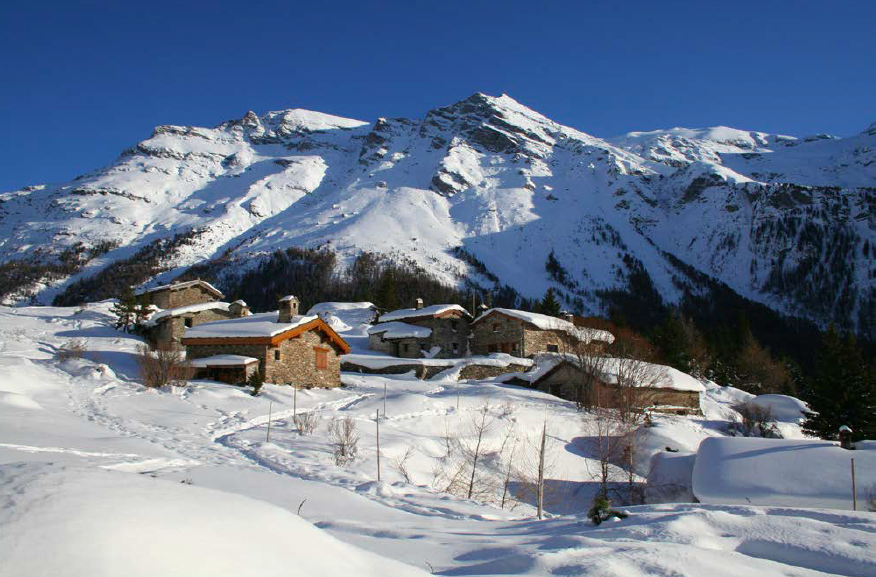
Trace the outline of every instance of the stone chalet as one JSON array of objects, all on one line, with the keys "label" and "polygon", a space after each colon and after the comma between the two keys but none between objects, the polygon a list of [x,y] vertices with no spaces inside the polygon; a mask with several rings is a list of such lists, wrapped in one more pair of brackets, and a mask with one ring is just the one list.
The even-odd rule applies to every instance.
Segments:
[{"label": "stone chalet", "polygon": [[599,352],[614,341],[614,336],[606,331],[577,327],[570,321],[546,315],[510,309],[494,308],[486,311],[471,323],[472,339],[471,348],[473,354],[478,355],[501,352],[520,357],[530,357],[538,353],[553,352],[567,352],[580,344],[592,345],[592,352]]},{"label": "stone chalet", "polygon": [[417,299],[416,307],[388,312],[379,317],[376,324],[368,330],[369,338],[369,348],[392,356],[404,358],[458,358],[464,356],[468,348],[469,326],[472,317],[462,306],[451,304],[443,304],[424,307],[422,299]]},{"label": "stone chalet", "polygon": [[266,382],[281,384],[292,384],[298,387],[335,387],[340,385],[340,355],[350,353],[350,347],[330,326],[317,316],[298,315],[299,300],[292,295],[280,299],[280,310],[276,313],[265,313],[206,323],[187,329],[182,341],[188,359],[196,369],[198,377],[234,379],[230,382],[239,382],[256,370],[256,363]]},{"label": "stone chalet", "polygon": [[572,355],[539,355],[537,360],[538,368],[532,371],[509,376],[504,382],[535,388],[566,400],[577,401],[578,394],[589,395],[593,403],[598,397],[601,406],[608,408],[617,407],[625,401],[640,405],[642,409],[651,408],[656,411],[683,413],[701,413],[700,394],[706,389],[695,378],[669,367],[648,364],[655,372],[655,381],[648,386],[632,390],[624,390],[617,385],[618,359],[606,358],[602,368],[603,376],[596,383],[597,390],[581,391],[581,384],[587,381],[584,371],[581,367],[579,359]]},{"label": "stone chalet", "polygon": [[159,311],[153,314],[143,326],[146,338],[153,347],[178,349],[182,348],[181,341],[186,329],[209,322],[227,319],[244,317],[251,314],[245,301],[239,300],[232,303],[220,302],[207,302],[178,307]]},{"label": "stone chalet", "polygon": [[150,304],[160,309],[170,309],[203,303],[219,301],[225,296],[208,282],[200,280],[191,281],[176,283],[138,291],[134,294],[146,301],[146,304]]}]

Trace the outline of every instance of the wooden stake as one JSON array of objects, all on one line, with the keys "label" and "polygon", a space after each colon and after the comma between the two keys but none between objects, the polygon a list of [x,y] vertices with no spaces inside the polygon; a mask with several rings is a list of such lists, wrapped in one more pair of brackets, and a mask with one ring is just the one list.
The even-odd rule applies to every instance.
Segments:
[{"label": "wooden stake", "polygon": [[272,402],[270,402],[269,405],[269,418],[267,427],[266,442],[269,442],[272,414]]},{"label": "wooden stake", "polygon": [[376,425],[377,464],[377,480],[381,482],[380,457],[379,432],[379,408],[376,411],[376,417],[375,421]]},{"label": "wooden stake", "polygon": [[384,396],[383,401],[384,415],[384,419],[386,415],[386,409],[387,389],[387,385],[385,380],[384,383]]},{"label": "wooden stake", "polygon": [[856,500],[856,488],[855,469],[854,458],[852,458],[851,461],[852,490],[853,502],[853,511],[857,511]]},{"label": "wooden stake", "polygon": [[297,415],[297,392],[298,388],[296,383],[294,386],[293,399],[293,420]]}]

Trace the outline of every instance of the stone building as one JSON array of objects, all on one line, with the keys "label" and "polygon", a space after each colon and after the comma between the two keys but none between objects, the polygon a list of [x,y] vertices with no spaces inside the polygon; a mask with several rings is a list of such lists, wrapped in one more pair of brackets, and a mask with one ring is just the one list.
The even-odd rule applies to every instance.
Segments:
[{"label": "stone building", "polygon": [[134,294],[146,301],[146,304],[150,304],[160,309],[169,309],[216,301],[220,301],[225,296],[208,282],[200,280],[186,282],[176,283],[138,291]]},{"label": "stone building", "polygon": [[186,329],[209,322],[247,316],[251,313],[245,301],[239,300],[233,303],[217,302],[207,302],[163,310],[153,314],[144,325],[144,335],[152,346],[156,348],[182,348],[181,341]]},{"label": "stone building", "polygon": [[256,359],[266,382],[281,384],[291,384],[301,387],[335,387],[340,385],[340,356],[350,352],[350,347],[330,326],[317,316],[298,316],[298,299],[290,296],[281,299],[279,312],[257,314],[202,324],[186,330],[182,343],[185,347],[188,359],[196,363],[200,359],[206,359],[206,363],[220,355],[233,355]]},{"label": "stone building", "polygon": [[593,350],[600,351],[614,340],[613,335],[606,331],[577,327],[570,321],[541,314],[510,309],[494,308],[486,311],[471,323],[471,349],[473,354],[478,355],[501,352],[521,357],[530,357],[535,354],[547,352],[568,352],[582,343],[592,345]]},{"label": "stone building", "polygon": [[424,307],[422,299],[417,299],[416,307],[388,312],[379,317],[376,324],[368,330],[370,349],[401,358],[458,358],[464,356],[468,349],[469,326],[472,316],[460,305],[444,304]]},{"label": "stone building", "polygon": [[641,373],[646,382],[633,387],[619,387],[616,376],[618,359],[605,358],[602,368],[603,376],[588,388],[585,384],[590,381],[577,358],[567,355],[544,355],[537,359],[541,369],[526,373],[521,373],[507,380],[507,383],[535,388],[569,401],[578,401],[579,395],[589,397],[590,403],[606,408],[616,408],[622,406],[636,406],[644,410],[667,411],[686,413],[701,413],[700,395],[705,389],[696,379],[669,367],[644,363],[637,369],[623,371]]}]

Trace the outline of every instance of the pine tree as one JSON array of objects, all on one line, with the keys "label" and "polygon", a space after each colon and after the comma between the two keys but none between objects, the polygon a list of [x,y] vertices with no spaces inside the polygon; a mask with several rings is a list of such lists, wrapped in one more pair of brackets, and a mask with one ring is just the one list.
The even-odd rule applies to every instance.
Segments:
[{"label": "pine tree", "polygon": [[116,317],[115,328],[129,333],[135,325],[137,312],[137,298],[130,287],[127,287],[120,296],[118,302],[113,305],[110,310]]},{"label": "pine tree", "polygon": [[866,364],[860,350],[850,335],[843,339],[831,326],[824,335],[814,374],[807,380],[804,398],[812,410],[803,425],[804,432],[827,439],[836,439],[840,426],[846,425],[853,429],[853,439],[876,438],[876,381],[872,367]]},{"label": "pine tree", "polygon": [[555,290],[552,288],[548,288],[543,298],[538,307],[540,313],[551,316],[558,317],[560,314],[561,309],[560,304],[556,298]]},{"label": "pine tree", "polygon": [[145,295],[138,295],[136,297],[133,311],[135,328],[141,327],[148,319],[153,310],[151,305],[145,297]]}]

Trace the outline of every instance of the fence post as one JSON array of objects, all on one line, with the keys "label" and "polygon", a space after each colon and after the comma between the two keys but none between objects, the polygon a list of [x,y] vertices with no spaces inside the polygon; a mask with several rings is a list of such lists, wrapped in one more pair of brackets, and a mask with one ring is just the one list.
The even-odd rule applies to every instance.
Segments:
[{"label": "fence post", "polygon": [[380,457],[379,430],[379,408],[376,411],[376,417],[375,421],[376,425],[376,434],[377,456],[377,480],[381,482]]},{"label": "fence post", "polygon": [[272,414],[272,400],[269,404],[269,418],[267,428],[266,439],[266,443],[269,442]]},{"label": "fence post", "polygon": [[855,470],[854,457],[851,460],[851,467],[852,485],[853,507],[853,511],[857,511],[856,504],[856,487]]}]

